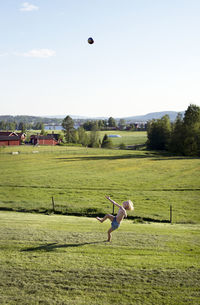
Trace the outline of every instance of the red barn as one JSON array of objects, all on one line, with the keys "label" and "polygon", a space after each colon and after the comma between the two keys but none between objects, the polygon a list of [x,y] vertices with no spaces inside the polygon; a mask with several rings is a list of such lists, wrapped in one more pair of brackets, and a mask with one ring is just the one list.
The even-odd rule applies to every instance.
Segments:
[{"label": "red barn", "polygon": [[0,146],[5,146],[16,145],[20,145],[21,141],[21,139],[17,136],[4,136],[0,135]]},{"label": "red barn", "polygon": [[53,134],[51,135],[44,136],[40,135],[31,135],[30,140],[31,144],[36,145],[57,145],[58,143],[58,142],[55,138]]},{"label": "red barn", "polygon": [[26,134],[21,132],[16,132],[4,131],[0,131],[0,136],[18,136],[21,140],[25,140],[26,136]]}]

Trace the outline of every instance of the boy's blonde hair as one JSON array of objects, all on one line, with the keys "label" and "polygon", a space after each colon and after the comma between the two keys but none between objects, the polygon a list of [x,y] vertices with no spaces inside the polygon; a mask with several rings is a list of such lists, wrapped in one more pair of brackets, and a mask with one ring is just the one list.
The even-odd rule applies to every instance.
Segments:
[{"label": "boy's blonde hair", "polygon": [[130,210],[134,210],[133,202],[131,200],[127,200],[126,202],[127,204],[127,208],[125,209]]}]

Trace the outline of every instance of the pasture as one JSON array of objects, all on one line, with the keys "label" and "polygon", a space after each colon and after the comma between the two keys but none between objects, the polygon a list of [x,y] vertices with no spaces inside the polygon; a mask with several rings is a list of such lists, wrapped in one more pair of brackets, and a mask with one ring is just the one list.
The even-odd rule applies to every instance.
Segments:
[{"label": "pasture", "polygon": [[[110,135],[118,135],[121,137],[111,138],[113,145],[113,147],[119,147],[120,144],[123,143],[128,146],[128,145],[132,145],[145,144],[147,140],[147,132],[145,131],[124,131],[115,130],[111,131],[98,131],[99,136],[101,141],[102,141],[105,134]],[[39,134],[40,132],[40,130],[29,130],[27,133],[28,137],[29,136],[33,134]],[[48,130],[47,133],[51,134],[52,132],[55,133],[59,133],[62,135],[64,135],[63,131],[59,130]],[[89,135],[90,134],[90,130],[86,133]]]},{"label": "pasture", "polygon": [[117,147],[122,143],[128,146],[141,144],[145,144],[147,140],[147,132],[143,131],[120,131],[116,130],[118,131],[101,131],[99,132],[101,140],[102,140],[105,134],[110,135],[118,135],[121,137],[111,138],[110,138],[112,142],[114,147]]},{"label": "pasture", "polygon": [[[23,304],[83,304],[108,305],[113,303],[123,305],[129,304],[140,305],[172,305],[199,304],[200,298],[199,284],[200,278],[199,265],[200,223],[200,190],[199,183],[200,159],[162,155],[157,152],[125,150],[92,149],[79,147],[43,147],[22,146],[1,148],[0,153],[0,276],[0,304]],[[110,221],[100,224],[94,216],[112,212],[112,205],[104,197],[108,195],[118,202],[130,199],[134,202],[135,211],[128,214],[128,220],[124,220],[119,229],[113,233],[112,243],[105,243]],[[173,225],[169,223],[169,206],[173,205]],[[52,195],[54,199],[56,212],[64,215],[52,214]],[[12,151],[19,151],[18,155],[12,155]],[[91,217],[76,217],[72,215],[87,216]],[[39,213],[21,213],[23,212],[41,212]]]},{"label": "pasture", "polygon": [[[149,218],[150,220],[165,221],[169,220],[169,206],[173,205],[173,222],[186,223],[200,223],[200,211],[199,202],[200,194],[199,181],[200,159],[164,156],[154,152],[142,151],[93,149],[78,147],[25,147],[5,148],[0,155],[0,166],[1,170],[0,183],[0,208],[27,211],[49,212],[52,207],[51,198],[54,196],[56,212],[65,214],[86,215],[104,214],[113,211],[110,203],[105,200],[104,196],[109,195],[118,203],[130,198],[134,203],[136,211],[128,215],[143,218]],[[20,151],[19,155],[10,155],[10,149]]]},{"label": "pasture", "polygon": [[172,305],[199,304],[200,297],[199,284],[200,277],[199,264],[199,225],[135,224],[130,220],[125,220],[119,229],[113,233],[113,243],[105,243],[106,233],[110,223],[99,224],[96,219],[82,217],[34,214],[10,212],[0,212],[0,265],[0,304],[22,305],[27,304],[33,305],[38,304],[74,304],[109,305],[113,304],[124,305],[146,305],[150,304],[157,305]]}]

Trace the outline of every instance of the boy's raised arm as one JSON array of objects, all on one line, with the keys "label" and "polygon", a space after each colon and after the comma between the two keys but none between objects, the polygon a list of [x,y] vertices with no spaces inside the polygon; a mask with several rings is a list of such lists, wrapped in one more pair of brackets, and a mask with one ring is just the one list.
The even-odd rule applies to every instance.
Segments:
[{"label": "boy's raised arm", "polygon": [[108,200],[112,202],[113,204],[119,208],[122,207],[120,205],[113,200],[108,196],[105,196]]}]

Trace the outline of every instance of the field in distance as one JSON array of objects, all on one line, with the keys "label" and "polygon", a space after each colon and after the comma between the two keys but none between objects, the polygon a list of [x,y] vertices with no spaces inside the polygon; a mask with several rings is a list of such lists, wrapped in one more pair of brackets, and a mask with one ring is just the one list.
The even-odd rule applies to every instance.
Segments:
[{"label": "field in distance", "polygon": [[[147,132],[145,131],[124,131],[115,130],[111,131],[98,131],[101,140],[101,142],[105,134],[110,135],[118,135],[121,137],[113,137],[111,138],[114,147],[117,147],[122,143],[126,145],[130,145],[131,146],[141,144],[145,144],[147,140]],[[27,135],[30,136],[30,135],[40,133],[40,130],[31,130],[27,132]],[[48,130],[47,133],[51,134],[52,132],[55,133],[59,133],[63,135],[64,134],[63,131],[59,130]],[[87,132],[88,136],[90,133],[91,132]]]}]

